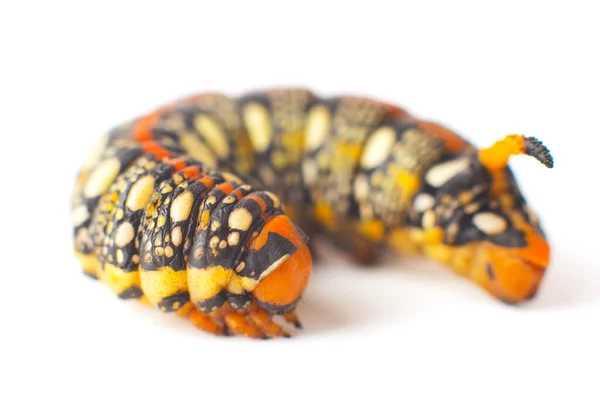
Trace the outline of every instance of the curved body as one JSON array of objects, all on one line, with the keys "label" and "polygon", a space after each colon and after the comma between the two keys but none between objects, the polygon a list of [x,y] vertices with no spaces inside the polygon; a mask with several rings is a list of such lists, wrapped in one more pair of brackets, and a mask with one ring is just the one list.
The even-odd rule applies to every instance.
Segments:
[{"label": "curved body", "polygon": [[534,296],[549,260],[549,249],[534,212],[528,207],[505,161],[512,154],[531,154],[542,161],[548,151],[532,138],[513,137],[479,153],[470,143],[438,124],[417,119],[400,108],[364,98],[346,97],[322,99],[303,89],[282,89],[252,93],[235,99],[219,94],[205,94],[184,99],[114,129],[97,145],[80,172],[74,194],[75,251],[87,274],[100,279],[121,297],[144,299],[164,311],[188,315],[198,326],[215,333],[229,332],[258,337],[286,335],[271,317],[278,314],[297,324],[294,309],[310,277],[312,260],[306,237],[321,231],[361,262],[372,262],[387,246],[402,252],[419,252],[450,266],[502,300],[514,303]]}]

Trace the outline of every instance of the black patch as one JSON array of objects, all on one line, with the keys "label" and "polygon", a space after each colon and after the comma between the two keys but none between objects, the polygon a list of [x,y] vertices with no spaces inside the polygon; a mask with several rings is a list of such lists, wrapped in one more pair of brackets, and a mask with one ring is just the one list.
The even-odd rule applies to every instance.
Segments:
[{"label": "black patch", "polygon": [[227,298],[228,303],[235,309],[242,309],[249,305],[251,303],[252,299],[252,294],[250,293],[236,294],[228,293]]},{"label": "black patch", "polygon": [[198,301],[195,305],[197,309],[201,312],[206,313],[210,312],[214,308],[218,308],[222,306],[227,300],[228,292],[222,291],[217,294],[211,298],[204,301]]},{"label": "black patch", "polygon": [[486,272],[488,276],[492,281],[496,279],[495,273],[491,264],[490,262],[486,263]]},{"label": "black patch", "polygon": [[143,293],[140,287],[134,286],[130,287],[119,294],[118,297],[122,299],[138,299],[142,297]]},{"label": "black patch", "polygon": [[285,305],[274,305],[269,303],[263,302],[257,299],[257,303],[271,315],[280,315],[287,314],[295,310],[300,298],[299,298],[289,304]]},{"label": "black patch", "polygon": [[285,255],[292,255],[298,250],[288,239],[274,232],[269,232],[268,235],[267,240],[263,247],[257,250],[249,250],[244,259],[245,267],[242,271],[237,273],[239,276],[250,277],[256,279],[271,265]]},{"label": "black patch", "polygon": [[[189,292],[179,292],[175,294],[164,298],[158,303],[158,307],[161,311],[166,312],[171,312],[176,311],[184,305],[190,301]],[[177,303],[179,303],[177,308],[173,307]]]},{"label": "black patch", "polygon": [[553,168],[554,164],[553,158],[550,153],[549,149],[539,140],[533,137],[526,137],[524,141],[526,149],[525,154],[529,155],[535,158],[543,164],[548,168]]}]

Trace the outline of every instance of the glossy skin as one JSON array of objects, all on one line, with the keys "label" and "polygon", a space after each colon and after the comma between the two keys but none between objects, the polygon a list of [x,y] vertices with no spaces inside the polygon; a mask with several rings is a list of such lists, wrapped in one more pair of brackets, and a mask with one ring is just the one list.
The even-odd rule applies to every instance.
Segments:
[{"label": "glossy skin", "polygon": [[511,155],[530,154],[551,167],[551,159],[545,148],[533,139],[513,136],[479,152],[456,134],[435,123],[418,120],[399,108],[368,99],[349,97],[319,99],[307,90],[291,89],[252,93],[235,100],[213,93],[184,99],[116,128],[97,145],[78,176],[73,198],[73,220],[75,228],[75,252],[87,274],[100,279],[121,297],[141,299],[164,311],[187,316],[199,327],[214,334],[237,334],[260,338],[289,335],[273,318],[276,314],[299,326],[294,310],[310,278],[312,261],[305,234],[326,233],[335,244],[347,249],[358,262],[371,263],[389,246],[403,252],[418,252],[442,262],[471,279],[502,301],[514,303],[533,297],[549,262],[549,249],[536,217],[526,204],[506,163]]}]

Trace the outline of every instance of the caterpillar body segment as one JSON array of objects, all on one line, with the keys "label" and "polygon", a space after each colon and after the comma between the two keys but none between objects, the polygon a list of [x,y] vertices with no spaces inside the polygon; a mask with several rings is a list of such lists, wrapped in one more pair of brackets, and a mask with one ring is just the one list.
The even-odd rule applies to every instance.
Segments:
[{"label": "caterpillar body segment", "polygon": [[549,262],[549,248],[537,218],[526,202],[507,163],[511,155],[528,154],[550,168],[554,164],[546,147],[536,139],[513,134],[482,151],[441,125],[415,118],[402,109],[370,99],[347,97],[322,99],[305,89],[279,89],[251,93],[235,99],[219,94],[204,94],[186,98],[115,128],[94,148],[78,175],[73,196],[73,221],[75,229],[75,252],[86,274],[101,280],[122,298],[138,298],[162,310],[187,316],[199,327],[215,334],[241,334],[252,337],[288,336],[288,332],[272,318],[277,315],[299,327],[294,311],[310,278],[312,261],[307,236],[320,231],[362,263],[371,263],[387,248],[422,254],[445,264],[505,302],[516,303],[534,296]]}]

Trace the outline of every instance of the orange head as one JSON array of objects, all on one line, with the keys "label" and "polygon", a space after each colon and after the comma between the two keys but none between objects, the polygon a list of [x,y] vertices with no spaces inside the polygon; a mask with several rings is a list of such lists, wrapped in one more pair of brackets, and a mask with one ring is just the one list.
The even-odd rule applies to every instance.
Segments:
[{"label": "orange head", "polygon": [[429,194],[431,207],[421,215],[421,224],[426,231],[438,231],[438,243],[429,243],[431,252],[474,280],[492,294],[505,302],[515,303],[534,297],[550,259],[549,246],[535,214],[526,203],[507,164],[510,156],[521,154],[533,156],[550,169],[554,164],[547,148],[535,138],[512,135],[474,154],[464,154],[433,166],[425,176],[425,195]]},{"label": "orange head", "polygon": [[308,284],[312,269],[312,260],[310,251],[306,244],[307,238],[286,215],[278,215],[269,220],[251,244],[245,262],[251,270],[259,268],[263,271],[259,277],[260,282],[253,291],[254,299],[266,310],[272,314],[286,314],[294,310],[303,292]]}]

